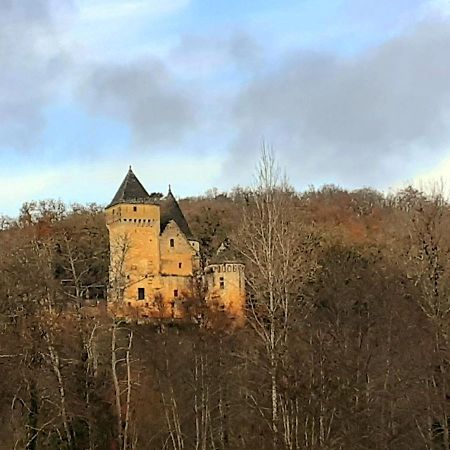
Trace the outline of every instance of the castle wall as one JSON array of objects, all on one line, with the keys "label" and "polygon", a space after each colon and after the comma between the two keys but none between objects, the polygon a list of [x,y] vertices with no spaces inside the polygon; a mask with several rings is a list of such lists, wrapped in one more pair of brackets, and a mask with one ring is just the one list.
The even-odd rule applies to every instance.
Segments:
[{"label": "castle wall", "polygon": [[171,317],[181,318],[184,314],[184,299],[192,297],[192,288],[193,280],[192,276],[161,276],[162,287],[160,293],[166,314],[168,313]]},{"label": "castle wall", "polygon": [[164,275],[173,275],[192,276],[194,270],[193,263],[193,259],[196,253],[192,246],[181,231],[175,222],[171,221],[166,227],[160,237],[161,272]]},{"label": "castle wall", "polygon": [[189,242],[194,251],[194,255],[192,260],[193,268],[194,273],[200,270],[200,245],[198,241],[190,239]]}]

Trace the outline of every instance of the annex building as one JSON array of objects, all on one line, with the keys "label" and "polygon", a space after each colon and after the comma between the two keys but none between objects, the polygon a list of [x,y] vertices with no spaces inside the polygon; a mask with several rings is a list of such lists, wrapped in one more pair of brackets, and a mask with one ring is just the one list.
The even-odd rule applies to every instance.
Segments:
[{"label": "annex building", "polygon": [[229,317],[241,320],[244,316],[245,302],[245,284],[244,265],[238,262],[224,260],[202,266],[200,255],[201,249],[198,241],[193,235],[182,211],[170,188],[167,195],[163,197],[159,194],[149,194],[130,168],[128,172],[110,204],[105,209],[107,227],[109,232],[110,248],[110,286],[108,294],[109,309],[117,316],[141,318],[184,318],[195,305],[200,303],[219,311],[223,311]]}]

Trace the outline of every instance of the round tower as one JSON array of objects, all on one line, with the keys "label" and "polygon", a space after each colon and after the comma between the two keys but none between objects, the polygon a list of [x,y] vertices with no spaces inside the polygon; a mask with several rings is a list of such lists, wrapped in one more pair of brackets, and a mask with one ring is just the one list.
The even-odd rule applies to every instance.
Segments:
[{"label": "round tower", "polygon": [[205,270],[205,275],[207,286],[207,301],[209,306],[213,309],[227,313],[232,318],[241,321],[245,318],[245,306],[246,302],[245,287],[245,268],[244,264],[236,262],[222,262],[208,265]]},{"label": "round tower", "polygon": [[150,301],[149,293],[156,286],[152,286],[153,278],[160,272],[160,251],[159,246],[160,216],[159,197],[150,196],[130,168],[128,172],[112,201],[105,210],[107,228],[109,232],[110,246],[110,281],[109,300],[122,303],[128,306],[135,306]]}]

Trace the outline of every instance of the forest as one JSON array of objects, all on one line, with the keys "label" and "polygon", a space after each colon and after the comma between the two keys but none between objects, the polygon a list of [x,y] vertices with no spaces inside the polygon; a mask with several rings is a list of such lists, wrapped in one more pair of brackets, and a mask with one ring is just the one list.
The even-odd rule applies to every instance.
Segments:
[{"label": "forest", "polygon": [[137,324],[115,319],[108,314],[104,303],[108,284],[109,247],[103,209],[100,205],[67,205],[55,199],[24,203],[16,219],[0,218],[0,448],[35,450],[115,449],[219,450],[376,449],[450,449],[450,335],[450,207],[441,185],[422,191],[410,186],[388,195],[368,188],[350,191],[332,185],[297,193],[280,173],[271,154],[262,156],[254,186],[223,192],[212,190],[203,196],[181,199],[181,206],[203,251],[202,258],[205,264],[223,242],[246,264],[247,298],[245,326],[235,326],[224,317],[203,307],[201,298],[196,299],[200,315],[178,322]]}]

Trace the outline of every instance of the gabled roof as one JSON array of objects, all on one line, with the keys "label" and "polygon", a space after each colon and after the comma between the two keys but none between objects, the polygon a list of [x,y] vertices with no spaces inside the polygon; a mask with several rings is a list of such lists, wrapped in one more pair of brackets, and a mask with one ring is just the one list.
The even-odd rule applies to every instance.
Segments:
[{"label": "gabled roof", "polygon": [[110,207],[122,203],[153,203],[154,199],[148,193],[133,172],[130,165],[130,167],[127,174],[110,204],[107,206]]},{"label": "gabled roof", "polygon": [[163,232],[168,223],[172,220],[176,223],[185,236],[189,239],[193,239],[193,235],[185,218],[178,203],[172,193],[170,187],[167,195],[161,202],[161,232]]}]

